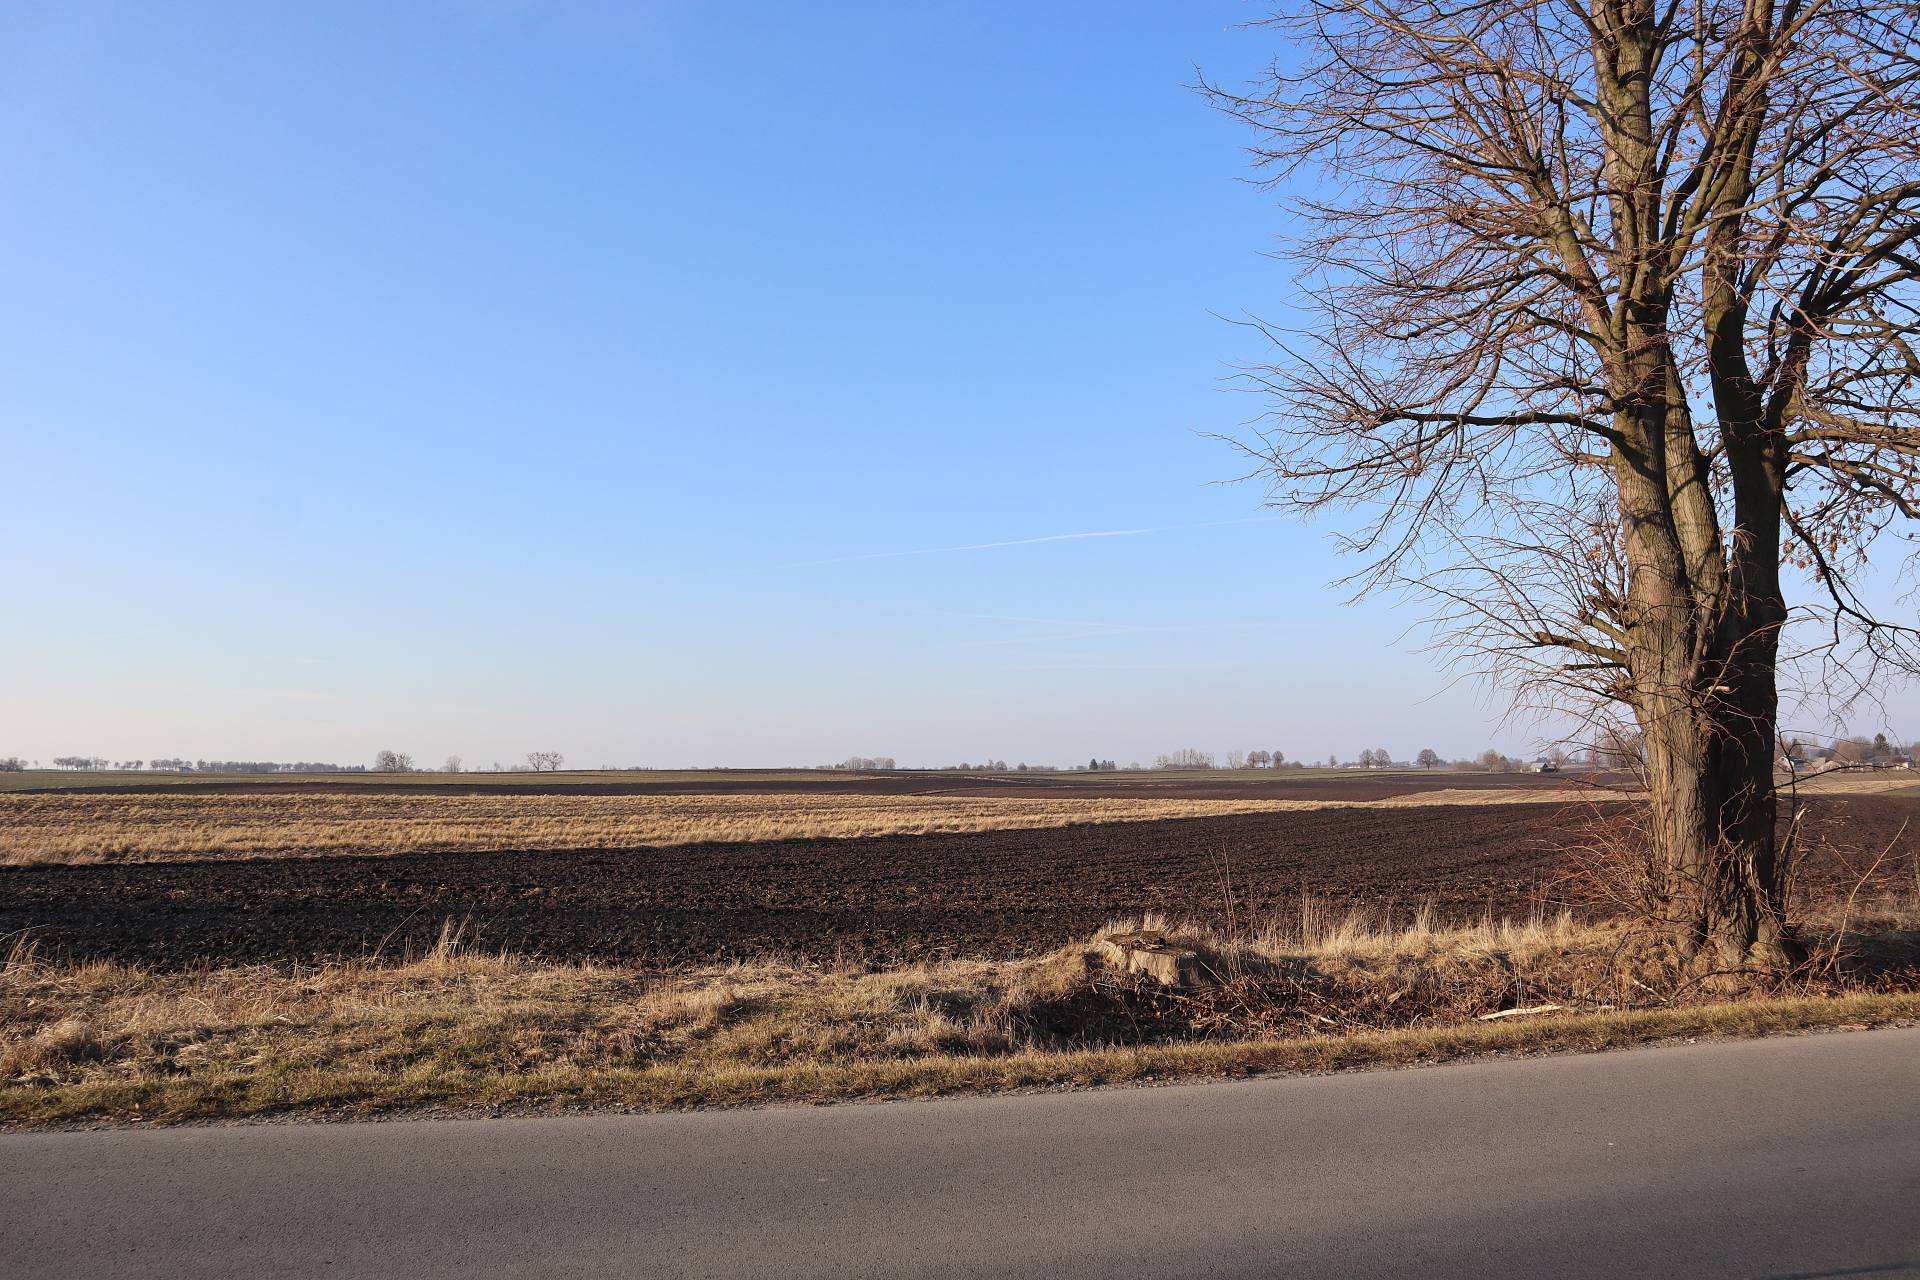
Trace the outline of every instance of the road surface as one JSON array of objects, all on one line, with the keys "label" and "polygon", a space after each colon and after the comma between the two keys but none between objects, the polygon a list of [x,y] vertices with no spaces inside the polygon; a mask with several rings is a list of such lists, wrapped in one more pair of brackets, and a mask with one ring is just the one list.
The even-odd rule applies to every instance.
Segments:
[{"label": "road surface", "polygon": [[0,1135],[0,1273],[10,1277],[244,1277],[963,1276],[1920,1277],[1920,1029],[1899,1029],[1305,1079],[876,1105],[651,1116],[250,1126]]}]

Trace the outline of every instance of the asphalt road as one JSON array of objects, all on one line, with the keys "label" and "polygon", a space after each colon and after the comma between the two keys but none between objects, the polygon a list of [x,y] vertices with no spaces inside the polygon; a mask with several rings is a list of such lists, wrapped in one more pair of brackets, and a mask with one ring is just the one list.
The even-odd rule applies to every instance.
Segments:
[{"label": "asphalt road", "polygon": [[242,1277],[963,1276],[1883,1277],[1920,1275],[1920,1029],[1669,1047],[1623,1053],[1306,1079],[882,1105],[655,1116],[252,1126],[0,1135],[0,1273],[8,1277]]}]

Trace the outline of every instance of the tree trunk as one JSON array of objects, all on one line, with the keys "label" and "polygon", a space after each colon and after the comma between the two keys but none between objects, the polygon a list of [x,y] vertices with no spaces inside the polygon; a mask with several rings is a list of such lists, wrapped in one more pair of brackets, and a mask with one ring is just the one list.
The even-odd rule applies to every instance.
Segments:
[{"label": "tree trunk", "polygon": [[1684,957],[1702,971],[1779,970],[1796,962],[1802,953],[1787,923],[1788,866],[1779,844],[1773,754],[1776,698],[1770,644],[1750,639],[1763,653],[1699,664],[1688,696],[1652,697],[1638,711],[1647,747],[1653,833],[1665,872],[1660,909]]},{"label": "tree trunk", "polygon": [[[1723,537],[1690,431],[1676,444],[1675,420],[1685,411],[1659,394],[1669,383],[1655,356],[1629,384],[1656,391],[1623,418],[1617,466],[1629,577],[1625,635],[1633,707],[1646,743],[1652,824],[1662,875],[1659,910],[1686,959],[1701,970],[1782,969],[1799,958],[1786,918],[1787,869],[1778,845],[1773,765],[1777,720],[1776,663],[1780,628],[1786,616],[1777,576],[1778,510],[1762,457],[1735,432],[1729,442],[1737,484],[1734,530]],[[1642,346],[1658,352],[1659,340],[1649,331]]]}]

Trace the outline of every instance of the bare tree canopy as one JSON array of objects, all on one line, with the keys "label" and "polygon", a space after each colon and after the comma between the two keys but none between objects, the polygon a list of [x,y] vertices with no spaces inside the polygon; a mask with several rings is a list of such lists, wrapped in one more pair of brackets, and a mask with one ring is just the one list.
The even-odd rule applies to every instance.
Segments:
[{"label": "bare tree canopy", "polygon": [[[1371,558],[1365,584],[1416,586],[1438,599],[1440,624],[1467,656],[1549,704],[1624,708],[1644,738],[1670,920],[1691,952],[1771,965],[1791,956],[1772,772],[1781,660],[1812,655],[1807,670],[1860,692],[1888,662],[1911,669],[1913,632],[1872,616],[1848,580],[1883,529],[1915,517],[1920,315],[1920,3],[1819,0],[1463,0],[1308,0],[1266,21],[1306,57],[1242,93],[1207,85],[1216,102],[1258,129],[1257,162],[1277,186],[1299,180],[1303,282],[1316,313],[1308,337],[1269,329],[1282,355],[1253,377],[1272,409],[1254,450],[1282,508],[1361,507],[1368,520],[1348,541]],[[1781,646],[1793,619],[1817,620],[1803,647]],[[1782,580],[1798,573],[1813,589],[1790,609]]]},{"label": "bare tree canopy", "polygon": [[1195,748],[1184,748],[1156,757],[1153,768],[1158,769],[1209,769],[1215,766],[1215,758],[1211,753]]}]

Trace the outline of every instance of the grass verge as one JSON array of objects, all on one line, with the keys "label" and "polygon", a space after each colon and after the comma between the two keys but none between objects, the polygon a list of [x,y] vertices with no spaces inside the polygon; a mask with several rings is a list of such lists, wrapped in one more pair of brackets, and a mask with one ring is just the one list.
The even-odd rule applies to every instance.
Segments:
[{"label": "grass verge", "polygon": [[811,1062],[708,1070],[679,1065],[581,1070],[551,1066],[529,1073],[482,1067],[387,1071],[356,1067],[290,1073],[225,1070],[165,1079],[83,1081],[49,1087],[0,1086],[0,1125],[11,1127],[220,1120],[276,1115],[310,1119],[361,1118],[394,1111],[591,1108],[656,1111],[705,1107],[895,1099],[1030,1089],[1232,1078],[1268,1074],[1314,1074],[1379,1067],[1429,1065],[1489,1055],[1600,1051],[1693,1036],[1754,1036],[1787,1032],[1909,1024],[1920,1016],[1920,992],[1731,1002],[1678,1009],[1614,1012],[1503,1023],[1233,1042],[841,1063]]},{"label": "grass verge", "polygon": [[[873,973],[748,964],[667,975],[463,952],[452,933],[431,954],[406,962],[159,972],[108,963],[60,964],[18,948],[0,969],[0,1126],[189,1121],[280,1115],[351,1117],[398,1111],[612,1107],[645,1110],[784,1102],[815,1102],[1411,1065],[1488,1054],[1608,1049],[1679,1036],[1739,1035],[1904,1022],[1920,1018],[1920,986],[1905,933],[1902,961],[1870,978],[1839,973],[1787,993],[1718,1001],[1663,979],[1652,962],[1621,963],[1631,940],[1618,928],[1557,918],[1443,929],[1424,919],[1394,930],[1305,909],[1299,922],[1230,939],[1191,930],[1217,980],[1201,992],[1179,993],[1103,969],[1085,946],[1016,962],[960,961]],[[1483,1022],[1485,1013],[1552,1003],[1560,1012]],[[1621,1005],[1636,990],[1644,1007]]]}]

